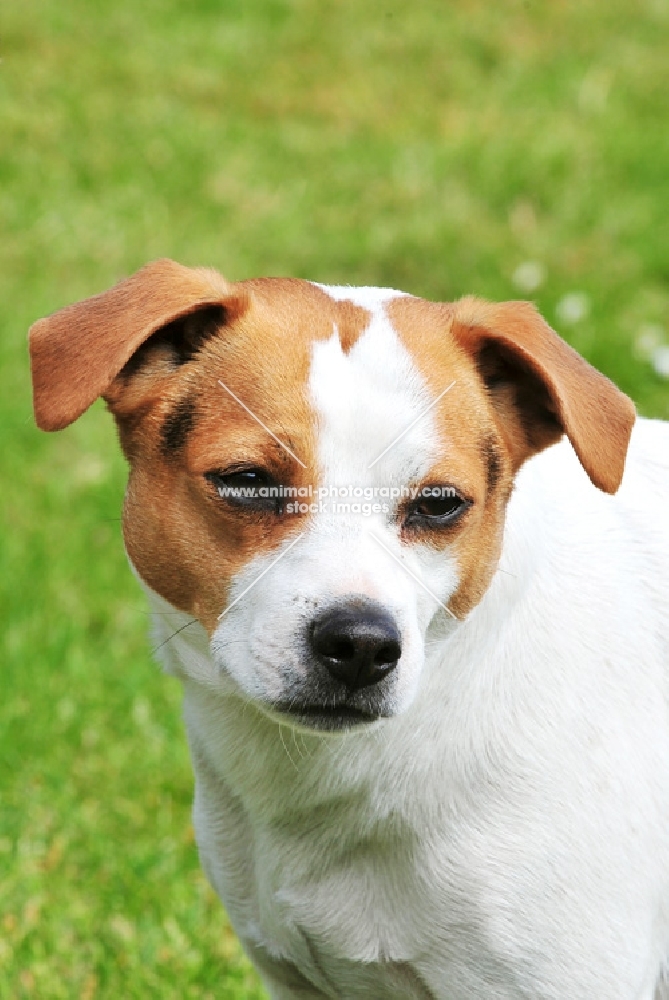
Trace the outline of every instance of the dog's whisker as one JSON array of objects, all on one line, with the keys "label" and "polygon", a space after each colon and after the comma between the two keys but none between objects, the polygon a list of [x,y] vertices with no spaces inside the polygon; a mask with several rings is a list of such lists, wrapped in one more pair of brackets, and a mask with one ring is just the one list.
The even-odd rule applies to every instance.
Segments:
[{"label": "dog's whisker", "polygon": [[304,733],[299,733],[302,743],[304,751],[308,759],[311,759],[313,755],[313,750],[309,750],[308,745],[307,747],[306,737]]},{"label": "dog's whisker", "polygon": [[176,630],[166,639],[152,650],[152,655],[155,655],[155,653],[168,643],[184,630],[194,624],[198,623],[197,619],[193,618]]},{"label": "dog's whisker", "polygon": [[217,641],[217,649],[224,650],[236,645],[246,645],[246,639],[230,639],[223,642]]},{"label": "dog's whisker", "polygon": [[299,768],[293,759],[289,751],[284,738],[283,733],[283,725],[279,722],[279,733],[282,744],[287,756],[295,770],[299,773]]},{"label": "dog's whisker", "polygon": [[387,731],[388,727],[384,726],[381,721],[381,723],[377,725],[374,732],[374,736],[375,740],[382,743],[387,747],[389,747],[390,735]]},{"label": "dog's whisker", "polygon": [[300,758],[304,760],[304,755],[300,749],[297,740],[295,730],[291,728],[293,742]]}]

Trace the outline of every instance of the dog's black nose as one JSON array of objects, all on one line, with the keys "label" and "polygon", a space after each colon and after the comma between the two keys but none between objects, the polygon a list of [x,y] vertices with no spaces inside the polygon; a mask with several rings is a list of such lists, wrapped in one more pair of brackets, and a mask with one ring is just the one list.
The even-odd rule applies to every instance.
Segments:
[{"label": "dog's black nose", "polygon": [[338,605],[322,613],[313,623],[310,637],[311,647],[318,661],[325,666],[332,676],[343,683],[352,691],[378,683],[395,667],[401,655],[400,633],[393,619],[383,608],[371,601],[361,599]]}]

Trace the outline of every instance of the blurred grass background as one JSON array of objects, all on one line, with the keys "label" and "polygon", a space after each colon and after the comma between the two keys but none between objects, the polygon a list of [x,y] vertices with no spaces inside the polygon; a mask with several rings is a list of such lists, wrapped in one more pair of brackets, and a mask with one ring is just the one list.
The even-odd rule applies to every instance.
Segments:
[{"label": "blurred grass background", "polygon": [[0,753],[0,998],[258,998],[263,995],[199,869],[189,819],[192,779],[181,728],[178,687],[151,662],[144,603],[124,561],[119,521],[125,474],[111,422],[99,403],[74,427],[54,437],[37,433],[32,423],[25,335],[30,322],[66,303],[99,291],[154,257],[169,255],[184,263],[214,265],[232,279],[264,274],[305,276],[325,282],[388,285],[440,300],[471,292],[492,298],[531,297],[566,338],[633,396],[643,414],[669,417],[669,260],[669,0],[487,0],[378,0],[143,0],[27,0],[4,7],[0,16],[0,458],[2,473]]}]

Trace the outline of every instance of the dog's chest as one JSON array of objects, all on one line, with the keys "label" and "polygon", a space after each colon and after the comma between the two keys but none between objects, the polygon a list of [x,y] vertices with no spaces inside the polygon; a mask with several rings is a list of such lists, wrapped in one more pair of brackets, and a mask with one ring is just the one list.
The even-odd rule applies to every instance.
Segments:
[{"label": "dog's chest", "polygon": [[434,929],[424,917],[436,909],[435,884],[430,885],[428,857],[409,831],[393,819],[366,837],[353,838],[348,834],[349,808],[356,809],[354,800],[321,812],[316,810],[309,823],[297,818],[301,830],[281,828],[248,829],[253,879],[241,884],[236,876],[249,861],[248,852],[219,854],[210,860],[216,869],[214,880],[240,936],[257,964],[279,982],[295,987],[304,980],[321,991],[323,996],[421,1000],[434,996],[425,980],[421,969],[426,951],[434,953]]},{"label": "dog's chest", "polygon": [[260,968],[266,970],[277,983],[315,987],[322,996],[359,998],[377,997],[389,1000],[422,1000],[434,996],[419,974],[420,946],[416,938],[420,924],[417,894],[399,869],[393,886],[375,866],[371,866],[354,850],[349,868],[343,879],[337,872],[342,866],[325,863],[321,878],[312,873],[305,881],[303,875],[273,866],[272,874],[264,872],[252,890],[256,897],[254,909],[257,920],[246,925],[245,941]]},{"label": "dog's chest", "polygon": [[[419,1000],[443,996],[443,983],[466,982],[473,955],[483,948],[480,923],[472,906],[469,865],[448,822],[437,834],[435,817],[407,809],[408,780],[399,767],[382,782],[383,792],[364,777],[370,763],[360,757],[359,781],[338,766],[330,751],[323,763],[331,782],[317,782],[321,797],[309,783],[300,789],[303,774],[320,770],[317,754],[288,740],[296,768],[284,753],[272,768],[258,744],[244,763],[246,789],[256,783],[264,788],[266,811],[237,794],[237,773],[222,773],[198,742],[203,733],[203,717],[199,714],[197,736],[190,732],[196,776],[195,826],[202,862],[252,960],[268,977],[296,995],[309,984],[309,996]],[[268,801],[286,780],[297,803],[271,817]],[[429,812],[436,798],[430,791],[420,802]],[[217,760],[230,763],[235,754],[215,754]],[[451,993],[456,1000],[472,995],[467,991]],[[335,775],[343,776],[342,786],[336,789]]]},{"label": "dog's chest", "polygon": [[485,922],[475,895],[475,879],[457,837],[445,830],[434,842],[424,829],[421,839],[399,817],[390,815],[366,836],[351,834],[353,815],[364,826],[364,802],[355,796],[312,811],[310,818],[295,816],[295,824],[259,828],[242,817],[237,803],[223,818],[220,794],[217,802],[201,803],[195,817],[203,864],[252,960],[274,986],[286,989],[285,995],[375,1000],[463,1000],[486,993],[492,980],[498,985],[498,1000],[517,996],[486,941]]}]

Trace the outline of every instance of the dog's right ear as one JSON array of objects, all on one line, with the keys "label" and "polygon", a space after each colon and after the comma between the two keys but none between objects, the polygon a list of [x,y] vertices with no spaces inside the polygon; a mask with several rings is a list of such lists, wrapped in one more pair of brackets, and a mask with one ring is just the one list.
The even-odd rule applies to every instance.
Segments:
[{"label": "dog's right ear", "polygon": [[532,455],[567,435],[584,469],[595,486],[607,493],[614,494],[621,484],[630,437],[636,417],[635,405],[608,379],[594,368],[553,331],[533,306],[526,302],[491,303],[467,296],[456,304],[452,327],[453,337],[473,358],[486,387],[515,471]]},{"label": "dog's right ear", "polygon": [[41,429],[51,431],[62,429],[78,418],[98,397],[106,395],[119,374],[149,339],[163,330],[162,345],[174,362],[187,360],[210,330],[242,313],[248,305],[247,295],[230,285],[215,270],[187,268],[167,258],[150,263],[106,292],[66,307],[34,324],[29,333],[35,419]]}]

